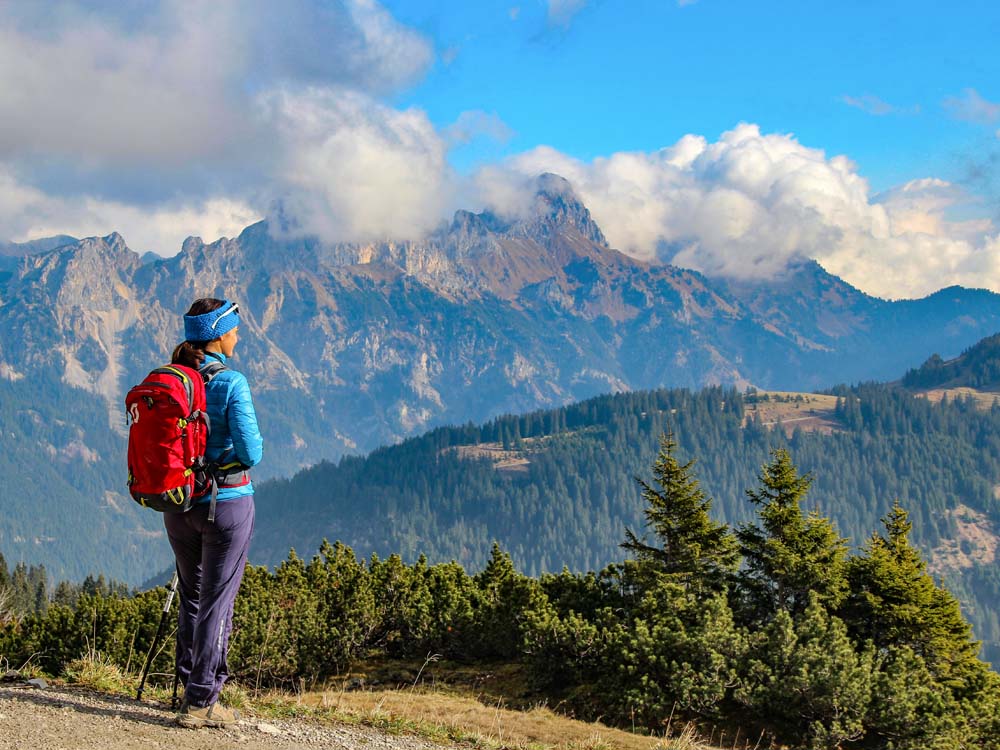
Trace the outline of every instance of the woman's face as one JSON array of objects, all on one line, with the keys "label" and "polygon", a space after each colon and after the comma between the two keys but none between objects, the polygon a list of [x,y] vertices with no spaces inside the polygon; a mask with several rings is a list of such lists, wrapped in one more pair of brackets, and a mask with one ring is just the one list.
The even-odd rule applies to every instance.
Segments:
[{"label": "woman's face", "polygon": [[238,333],[239,327],[237,326],[224,334],[219,338],[221,351],[227,358],[231,357],[238,342]]}]

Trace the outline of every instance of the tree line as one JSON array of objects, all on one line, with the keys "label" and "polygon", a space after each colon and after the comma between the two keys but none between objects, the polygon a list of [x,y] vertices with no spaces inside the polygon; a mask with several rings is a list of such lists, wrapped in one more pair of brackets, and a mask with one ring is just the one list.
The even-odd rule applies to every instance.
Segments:
[{"label": "tree line", "polygon": [[[979,410],[971,399],[949,399],[938,405],[899,388],[873,384],[835,388],[836,406],[830,421],[838,428],[831,434],[770,427],[746,416],[749,394],[729,388],[671,389],[608,395],[557,409],[501,417],[484,424],[441,428],[394,446],[306,470],[291,478],[258,485],[258,530],[252,554],[257,562],[278,565],[290,546],[312,551],[324,537],[344,539],[363,556],[399,554],[409,564],[424,553],[431,562],[454,560],[471,570],[485,565],[492,540],[498,540],[527,575],[601,569],[618,559],[623,526],[634,528],[642,522],[642,504],[631,482],[655,461],[658,435],[673,430],[680,455],[699,456],[699,477],[720,519],[734,526],[752,519],[753,511],[743,495],[774,448],[788,450],[815,478],[806,502],[811,509],[823,508],[845,535],[860,545],[896,498],[906,507],[913,525],[912,541],[925,555],[958,541],[958,507],[971,508],[994,526],[1000,522],[1000,506],[993,492],[1000,475],[1000,408]],[[1000,659],[1000,625],[997,621],[1000,579],[992,567],[969,558],[970,567],[947,569],[947,583],[960,597],[990,660]],[[519,468],[497,468],[482,446],[494,446],[524,460]]]}]

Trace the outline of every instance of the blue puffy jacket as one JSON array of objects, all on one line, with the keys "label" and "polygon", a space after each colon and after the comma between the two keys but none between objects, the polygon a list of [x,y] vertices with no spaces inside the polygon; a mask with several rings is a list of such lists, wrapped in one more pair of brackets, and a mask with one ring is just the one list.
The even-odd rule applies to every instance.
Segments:
[{"label": "blue puffy jacket", "polygon": [[[228,368],[219,372],[206,386],[206,410],[210,419],[210,430],[206,450],[207,461],[225,463],[237,460],[246,467],[254,466],[261,460],[263,441],[259,429],[248,382],[243,374]],[[219,487],[217,501],[221,502],[253,494],[253,484],[249,483],[238,487]],[[214,360],[225,364],[227,359],[222,353],[206,352],[206,358],[203,367]],[[209,502],[211,497],[207,496],[200,502]]]}]

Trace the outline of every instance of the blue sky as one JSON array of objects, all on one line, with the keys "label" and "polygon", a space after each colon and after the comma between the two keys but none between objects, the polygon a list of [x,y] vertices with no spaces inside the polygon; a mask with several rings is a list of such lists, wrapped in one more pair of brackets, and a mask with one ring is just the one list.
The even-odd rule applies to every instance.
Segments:
[{"label": "blue sky", "polygon": [[566,176],[616,248],[643,260],[675,263],[721,276],[758,277],[779,274],[791,259],[812,258],[871,294],[914,298],[951,283],[1000,289],[1000,58],[1000,2],[761,2],[710,0],[532,0],[524,2],[417,2],[413,0],[242,0],[238,2],[25,0],[0,6],[0,239],[24,240],[61,232],[82,236],[120,231],[132,247],[172,255],[187,235],[230,236],[279,207],[299,232],[334,242],[420,239],[461,207],[513,214],[530,209],[530,181],[543,170]]},{"label": "blue sky", "polygon": [[764,132],[794,133],[802,143],[852,158],[877,191],[930,173],[960,180],[970,157],[996,140],[997,123],[962,122],[944,104],[970,87],[988,100],[1000,100],[999,4],[994,2],[748,2],[703,0],[685,5],[664,1],[578,3],[578,10],[561,22],[551,20],[545,3],[429,3],[408,1],[386,3],[397,17],[433,39],[442,54],[420,84],[398,96],[399,105],[423,107],[435,123],[444,128],[466,109],[495,113],[513,132],[504,148],[459,149],[453,156],[457,167],[468,170],[478,159],[513,153],[544,143],[585,160],[622,150],[655,150],[691,132],[713,137],[742,121],[757,123]]}]

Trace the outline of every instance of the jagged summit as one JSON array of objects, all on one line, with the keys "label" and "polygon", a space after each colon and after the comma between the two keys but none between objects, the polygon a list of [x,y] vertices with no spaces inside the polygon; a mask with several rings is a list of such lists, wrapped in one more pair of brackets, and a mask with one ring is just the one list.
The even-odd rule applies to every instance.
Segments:
[{"label": "jagged summit", "polygon": [[[125,251],[135,253],[128,246],[123,236],[116,231],[114,231],[100,239],[110,250],[118,252]],[[97,238],[87,238],[92,240]]]},{"label": "jagged summit", "polygon": [[536,178],[533,211],[533,216],[516,224],[515,232],[526,234],[534,239],[545,240],[554,234],[569,229],[576,231],[587,240],[603,247],[609,247],[603,232],[593,219],[589,210],[580,199],[567,179],[552,173],[543,173]]},{"label": "jagged summit", "polygon": [[570,182],[561,176],[557,174],[549,172],[539,174],[535,181],[536,194],[554,197],[564,197],[570,200],[579,201]]}]

